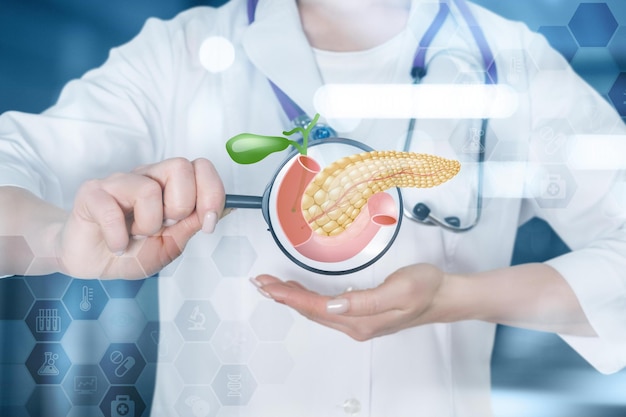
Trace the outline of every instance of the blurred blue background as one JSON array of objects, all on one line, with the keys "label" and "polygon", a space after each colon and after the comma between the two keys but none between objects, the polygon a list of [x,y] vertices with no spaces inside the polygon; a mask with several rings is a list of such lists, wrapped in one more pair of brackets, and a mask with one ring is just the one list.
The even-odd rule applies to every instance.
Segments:
[{"label": "blurred blue background", "polygon": [[[44,278],[32,277],[0,280],[0,416],[15,417],[25,416],[110,415],[110,406],[121,392],[132,399],[138,415],[147,415],[154,372],[154,346],[151,339],[158,325],[154,308],[156,293],[154,279],[132,282],[87,282],[56,275]],[[0,113],[9,110],[38,112],[53,104],[65,82],[104,62],[110,48],[125,42],[137,33],[148,16],[169,18],[187,7],[224,3],[198,0],[133,0],[0,0]],[[607,376],[598,374],[554,335],[499,326],[493,359],[493,401],[496,417],[626,417],[626,372]],[[581,75],[626,117],[626,1],[524,0],[476,0],[480,4],[508,18],[524,21],[533,30],[543,33]],[[569,250],[561,240],[541,221],[534,219],[520,228],[512,264],[544,260]],[[131,356],[141,360],[135,376],[121,381],[111,379],[106,364],[95,366],[101,358],[111,358],[112,364],[116,355],[120,358]],[[135,317],[136,343],[112,343],[125,322]],[[90,346],[71,344],[83,330],[93,335]],[[70,307],[85,299],[92,301],[88,310]],[[48,352],[55,366],[46,368],[40,359]],[[42,317],[62,326],[58,332],[42,323]],[[77,387],[77,381],[85,387],[76,397]],[[97,390],[94,381],[101,381]]]}]

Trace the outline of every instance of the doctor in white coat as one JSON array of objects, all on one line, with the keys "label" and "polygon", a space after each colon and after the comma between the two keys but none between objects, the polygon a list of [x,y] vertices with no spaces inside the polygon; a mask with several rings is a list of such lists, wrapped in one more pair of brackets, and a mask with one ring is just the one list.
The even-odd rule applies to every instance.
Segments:
[{"label": "doctor in white coat", "polygon": [[[405,220],[393,245],[376,263],[358,272],[335,276],[312,273],[292,263],[275,244],[259,210],[238,210],[222,219],[226,193],[260,195],[284,156],[272,155],[255,165],[236,165],[225,152],[225,140],[243,131],[273,136],[292,127],[268,81],[273,82],[310,117],[316,113],[315,94],[325,84],[410,84],[414,55],[444,3],[450,11],[425,51],[425,84],[455,83],[462,75],[480,81],[493,62],[483,62],[469,25],[460,12],[465,2],[424,0],[331,1],[327,0],[260,0],[250,23],[248,1],[232,0],[220,8],[196,7],[169,21],[149,20],[137,38],[112,51],[105,65],[66,85],[56,105],[39,115],[7,112],[0,119],[0,236],[23,236],[35,255],[33,263],[23,263],[16,247],[2,247],[1,273],[37,275],[56,271],[82,278],[143,278],[173,264],[203,266],[185,274],[159,277],[161,322],[173,321],[182,304],[180,288],[193,285],[194,297],[214,304],[219,320],[255,320],[253,313],[272,311],[264,324],[290,323],[281,339],[261,340],[266,351],[279,350],[287,356],[269,355],[264,370],[287,369],[280,378],[265,377],[261,368],[250,365],[254,390],[242,403],[214,403],[218,415],[267,416],[490,416],[489,363],[496,322],[557,333],[601,372],[613,373],[626,365],[626,237],[624,209],[618,192],[624,184],[623,159],[587,158],[591,137],[602,141],[601,155],[612,156],[626,130],[616,112],[569,68],[567,64],[538,34],[474,5],[468,5],[499,69],[499,84],[514,92],[515,104],[509,113],[491,117],[486,134],[481,216],[471,230],[461,233]],[[205,356],[159,364],[152,416],[178,416],[174,404],[188,386],[198,386],[214,399],[219,369],[202,365]],[[508,267],[517,227],[533,215],[547,220],[573,251],[546,263]],[[407,132],[408,118],[329,118],[325,121],[341,136],[360,140],[375,149],[403,149]],[[433,212],[461,217],[461,222],[473,222],[477,197],[475,177],[460,176],[426,194]],[[418,119],[410,148],[415,151],[464,157],[454,132],[458,119]],[[248,247],[228,246],[230,262],[251,265],[244,275],[232,277],[213,265],[212,252],[223,238],[245,237]],[[568,191],[545,194],[546,179]],[[240,356],[234,362],[246,366],[250,357]],[[563,141],[547,141],[548,134],[567,138]]]}]

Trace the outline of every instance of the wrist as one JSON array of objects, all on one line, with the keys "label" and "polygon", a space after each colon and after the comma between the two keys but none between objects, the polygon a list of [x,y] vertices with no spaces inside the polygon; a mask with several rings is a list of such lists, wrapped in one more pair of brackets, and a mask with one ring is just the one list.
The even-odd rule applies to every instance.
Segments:
[{"label": "wrist", "polygon": [[435,315],[434,322],[447,323],[477,319],[474,308],[472,306],[475,301],[475,296],[471,281],[466,275],[444,272],[441,281],[441,283],[433,301]]}]

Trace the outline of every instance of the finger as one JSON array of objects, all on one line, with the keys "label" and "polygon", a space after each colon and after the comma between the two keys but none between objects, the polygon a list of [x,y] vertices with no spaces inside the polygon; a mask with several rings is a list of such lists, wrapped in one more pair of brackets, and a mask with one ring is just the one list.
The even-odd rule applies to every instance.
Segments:
[{"label": "finger", "polygon": [[126,218],[124,212],[115,198],[101,188],[91,188],[86,191],[84,186],[77,198],[75,209],[76,215],[84,221],[88,221],[97,225],[104,241],[109,250],[113,253],[118,255],[124,252],[129,242],[129,237],[127,229]]},{"label": "finger", "polygon": [[221,179],[213,164],[206,159],[201,158],[193,161],[193,166],[195,170],[195,176],[197,192],[196,211],[199,223],[205,233],[212,233],[218,220],[222,214],[225,202],[225,190]]},{"label": "finger", "polygon": [[355,317],[365,317],[379,315],[387,312],[402,311],[411,306],[411,297],[415,297],[414,281],[398,274],[392,274],[381,284],[375,288],[363,290],[350,291],[338,296],[333,300],[329,301],[329,304],[345,302],[348,306],[339,314]]},{"label": "finger", "polygon": [[254,278],[255,284],[268,296],[279,302],[292,308],[305,317],[322,325],[342,332],[356,340],[362,341],[393,332],[404,328],[401,313],[395,310],[388,311],[372,316],[363,316],[359,317],[341,314],[337,314],[328,308],[329,303],[336,299],[320,295],[307,289],[300,284],[294,281],[283,282],[277,278],[267,275],[263,275]]},{"label": "finger", "polygon": [[189,216],[195,210],[196,202],[196,185],[194,168],[191,162],[183,158],[173,158],[154,164],[144,166],[135,170],[136,173],[149,177],[156,181],[161,185],[162,191],[162,202],[164,219],[166,225],[171,225]]},{"label": "finger", "polygon": [[354,318],[331,313],[328,310],[328,303],[332,297],[321,295],[307,289],[299,283],[292,281],[283,282],[275,278],[267,276],[260,276],[255,280],[263,285],[260,288],[266,295],[278,302],[286,305],[292,308],[302,315],[309,319],[321,324],[349,334],[352,332],[351,320],[355,320]]},{"label": "finger", "polygon": [[133,219],[131,225],[130,234],[137,236],[149,236],[154,234],[160,230],[163,222],[162,188],[160,184],[154,180],[145,176],[134,174],[119,174],[98,182],[100,187],[115,199],[123,211],[128,214],[133,213]]}]

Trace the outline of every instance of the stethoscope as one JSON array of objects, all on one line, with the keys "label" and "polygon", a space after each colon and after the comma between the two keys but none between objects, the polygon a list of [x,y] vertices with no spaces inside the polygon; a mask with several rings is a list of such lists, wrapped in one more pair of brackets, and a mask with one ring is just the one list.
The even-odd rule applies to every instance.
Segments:
[{"label": "stethoscope", "polygon": [[[465,232],[474,228],[480,222],[483,200],[482,196],[486,135],[489,119],[483,118],[480,122],[477,145],[477,193],[474,219],[466,224],[461,224],[459,217],[453,216],[442,218],[435,216],[428,205],[423,202],[416,203],[412,209],[404,208],[401,190],[397,189],[392,193],[402,213],[393,231],[378,240],[386,243],[377,243],[366,249],[363,254],[347,263],[329,264],[319,263],[303,257],[289,247],[281,233],[271,209],[273,194],[273,184],[280,180],[283,170],[294,157],[295,152],[289,155],[273,177],[262,196],[226,195],[225,208],[247,208],[260,209],[276,243],[286,256],[303,268],[313,272],[331,275],[352,273],[370,266],[387,252],[397,235],[403,217],[424,225],[437,226],[452,232]],[[497,84],[497,71],[492,52],[482,31],[465,0],[440,0],[438,12],[418,44],[410,71],[413,84],[419,84],[427,72],[426,57],[428,49],[450,14],[449,1],[456,5],[469,29],[478,48],[485,73],[484,84]],[[312,151],[322,145],[331,145],[341,147],[346,154],[373,150],[361,142],[337,137],[333,128],[325,124],[317,124],[310,130],[309,147]],[[294,127],[304,128],[310,125],[312,119],[272,81],[268,80],[282,108]],[[411,118],[408,125],[403,151],[408,151],[411,147],[416,122],[416,118]],[[249,23],[254,22],[258,0],[248,0],[247,7]]]}]

